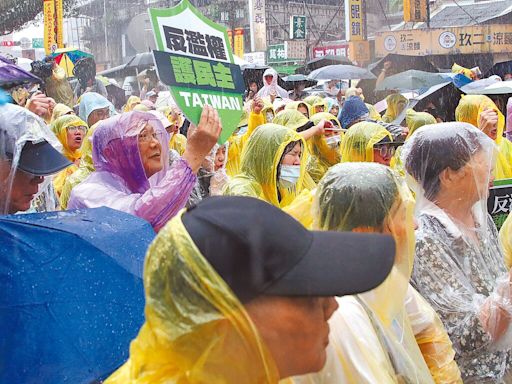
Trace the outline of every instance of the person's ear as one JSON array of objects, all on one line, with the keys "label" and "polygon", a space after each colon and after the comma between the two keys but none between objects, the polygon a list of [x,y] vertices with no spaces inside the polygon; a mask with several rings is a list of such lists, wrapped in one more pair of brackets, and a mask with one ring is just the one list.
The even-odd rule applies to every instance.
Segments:
[{"label": "person's ear", "polygon": [[452,188],[455,185],[459,183],[461,179],[465,177],[466,172],[464,168],[458,170],[454,170],[450,168],[447,168],[441,172],[439,176],[441,186],[448,188]]}]

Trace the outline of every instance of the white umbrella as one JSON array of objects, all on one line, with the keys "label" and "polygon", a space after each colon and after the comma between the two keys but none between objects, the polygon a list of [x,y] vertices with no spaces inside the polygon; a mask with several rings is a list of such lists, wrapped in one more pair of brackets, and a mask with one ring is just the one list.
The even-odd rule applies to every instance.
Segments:
[{"label": "white umbrella", "polygon": [[344,80],[367,79],[374,79],[377,77],[365,68],[363,68],[351,65],[341,65],[331,65],[319,68],[311,72],[308,76],[309,78],[317,80]]}]

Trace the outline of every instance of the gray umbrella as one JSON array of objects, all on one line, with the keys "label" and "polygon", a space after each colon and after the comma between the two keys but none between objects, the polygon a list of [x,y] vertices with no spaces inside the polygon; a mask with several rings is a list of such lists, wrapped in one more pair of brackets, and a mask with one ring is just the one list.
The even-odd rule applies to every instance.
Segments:
[{"label": "gray umbrella", "polygon": [[152,53],[150,52],[143,52],[145,53],[140,53],[134,56],[128,60],[125,66],[125,68],[132,68],[143,69],[155,65]]},{"label": "gray umbrella", "polygon": [[377,91],[388,90],[398,90],[402,91],[413,90],[418,90],[424,88],[429,88],[435,85],[443,83],[447,81],[441,74],[416,70],[409,70],[385,78],[376,88]]},{"label": "gray umbrella", "polygon": [[356,66],[350,65],[330,65],[325,67],[320,68],[310,73],[308,77],[312,79],[319,80],[342,80],[365,79],[375,79],[376,77],[370,72],[365,68],[361,68]]},{"label": "gray umbrella", "polygon": [[284,83],[283,87],[287,90],[293,90],[294,86],[299,83],[303,83],[304,84],[306,88],[311,87],[317,84],[317,81],[310,78],[309,77],[302,74],[294,74],[283,78]]}]

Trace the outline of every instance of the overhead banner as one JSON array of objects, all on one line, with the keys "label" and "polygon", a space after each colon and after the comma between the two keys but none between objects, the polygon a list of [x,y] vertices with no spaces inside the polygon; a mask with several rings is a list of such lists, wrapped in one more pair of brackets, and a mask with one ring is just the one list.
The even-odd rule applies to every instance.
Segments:
[{"label": "overhead banner", "polygon": [[427,0],[404,0],[403,6],[404,10],[404,22],[427,22]]},{"label": "overhead banner", "polygon": [[266,51],[267,47],[266,30],[265,0],[248,0],[250,21],[251,50],[252,52],[259,51]]},{"label": "overhead banner", "polygon": [[58,48],[64,48],[63,33],[63,0],[54,0],[55,2],[55,25],[56,43]]},{"label": "overhead banner", "polygon": [[56,37],[55,32],[55,4],[54,0],[44,0],[43,3],[44,32],[44,46],[46,55],[51,54],[57,47]]},{"label": "overhead banner", "polygon": [[504,179],[500,180],[495,180],[492,188],[490,189],[487,204],[488,212],[491,216],[498,229],[499,230],[508,216],[512,209],[512,179]]},{"label": "overhead banner", "polygon": [[346,39],[349,41],[361,41],[367,39],[366,16],[366,7],[365,0],[345,0],[346,29]]},{"label": "overhead banner", "polygon": [[234,53],[237,57],[242,58],[243,58],[244,54],[244,29],[242,28],[236,28],[234,31],[234,43],[233,45],[234,49]]},{"label": "overhead banner", "polygon": [[376,33],[375,44],[375,53],[377,57],[383,57],[390,53],[414,56],[425,55],[468,54],[497,53],[512,53],[512,24],[491,24],[468,27],[438,28],[425,30],[419,29]]},{"label": "overhead banner", "polygon": [[243,109],[243,102],[242,97],[245,87],[240,67],[234,63],[233,56],[226,29],[203,16],[188,0],[184,0],[174,7],[169,9],[148,9],[155,38],[157,50],[153,51],[154,59],[160,79],[165,84],[169,85],[173,97],[176,103],[188,119],[196,126],[199,122],[203,106],[207,104],[215,108],[218,112],[223,127],[218,143],[224,143],[231,135],[238,125]]}]

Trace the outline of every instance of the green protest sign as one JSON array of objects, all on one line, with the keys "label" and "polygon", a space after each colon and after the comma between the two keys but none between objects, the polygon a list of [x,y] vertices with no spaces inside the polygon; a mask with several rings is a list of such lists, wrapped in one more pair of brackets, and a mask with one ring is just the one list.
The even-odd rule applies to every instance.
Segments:
[{"label": "green protest sign", "polygon": [[488,213],[490,214],[498,229],[499,230],[508,216],[512,209],[512,179],[502,179],[500,180],[495,180],[491,189],[490,187],[489,196],[487,202]]},{"label": "green protest sign", "polygon": [[238,126],[243,109],[242,95],[245,88],[239,65],[235,65],[226,29],[203,16],[188,0],[184,0],[175,7],[168,9],[149,9],[149,14],[153,29],[157,50],[153,51],[154,58],[158,73],[162,82],[170,86],[171,93],[176,103],[190,121],[194,124],[199,124],[201,112],[204,104],[210,105],[217,109],[223,127],[219,142],[224,143]]}]

